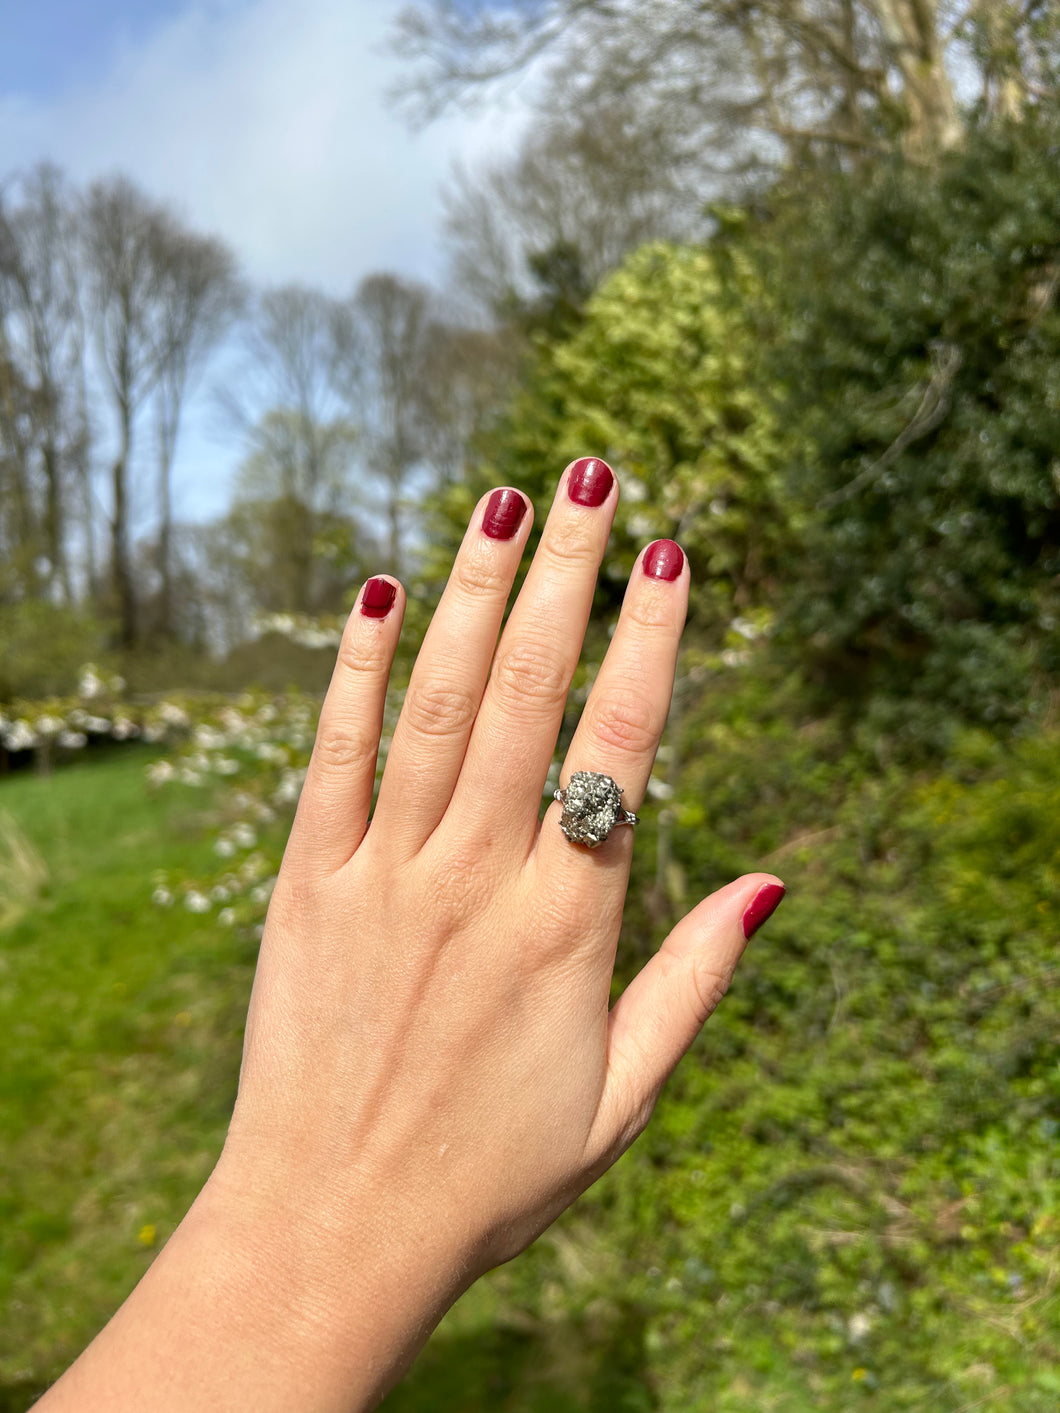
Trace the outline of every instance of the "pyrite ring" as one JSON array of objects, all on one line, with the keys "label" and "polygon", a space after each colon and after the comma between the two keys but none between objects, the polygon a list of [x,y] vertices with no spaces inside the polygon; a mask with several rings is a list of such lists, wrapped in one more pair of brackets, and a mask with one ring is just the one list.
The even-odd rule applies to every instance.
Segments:
[{"label": "pyrite ring", "polygon": [[637,825],[637,815],[621,806],[621,788],[609,775],[592,772],[576,772],[572,776],[565,790],[556,789],[553,797],[563,805],[560,825],[567,839],[573,843],[581,843],[592,849],[604,842],[614,826],[622,824]]}]

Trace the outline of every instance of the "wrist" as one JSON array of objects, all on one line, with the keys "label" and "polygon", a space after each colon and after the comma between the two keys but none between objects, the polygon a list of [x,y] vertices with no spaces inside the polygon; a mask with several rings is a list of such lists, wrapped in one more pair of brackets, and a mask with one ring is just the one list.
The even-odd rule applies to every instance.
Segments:
[{"label": "wrist", "polygon": [[[311,1205],[242,1180],[231,1165],[220,1163],[182,1223],[118,1313],[40,1403],[41,1413],[173,1413],[290,1413],[356,1413],[373,1408],[407,1368],[460,1288],[448,1269],[374,1221],[352,1242],[347,1222],[340,1230],[321,1202]],[[382,1217],[366,1199],[365,1210]]]},{"label": "wrist", "polygon": [[321,1408],[353,1409],[372,1408],[409,1367],[441,1317],[474,1278],[439,1230],[427,1231],[412,1210],[404,1210],[400,1193],[380,1193],[366,1182],[331,1194],[324,1185],[258,1174],[222,1158],[189,1214],[187,1241],[230,1272],[234,1298],[240,1300],[263,1348],[279,1353],[284,1366],[304,1368],[297,1386],[297,1407],[316,1410],[318,1403],[307,1401],[305,1375],[321,1383]]}]

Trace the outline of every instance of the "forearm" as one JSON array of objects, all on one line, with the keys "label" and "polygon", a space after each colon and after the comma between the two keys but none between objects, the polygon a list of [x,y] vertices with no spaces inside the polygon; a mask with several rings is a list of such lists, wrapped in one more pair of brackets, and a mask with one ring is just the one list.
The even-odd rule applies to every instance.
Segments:
[{"label": "forearm", "polygon": [[277,1206],[270,1212],[255,1204],[237,1205],[229,1194],[209,1185],[115,1317],[36,1407],[44,1413],[240,1413],[351,1413],[373,1407],[405,1370],[460,1287],[425,1251],[382,1228],[377,1211],[363,1233],[363,1245],[351,1247],[348,1232],[329,1234],[325,1222]]}]

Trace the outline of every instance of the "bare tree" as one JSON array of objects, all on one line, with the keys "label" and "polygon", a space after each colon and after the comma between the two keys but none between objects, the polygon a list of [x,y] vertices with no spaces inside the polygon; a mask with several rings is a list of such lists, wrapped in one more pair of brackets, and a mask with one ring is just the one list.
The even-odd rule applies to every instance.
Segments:
[{"label": "bare tree", "polygon": [[348,313],[344,305],[315,290],[292,284],[260,295],[245,330],[247,370],[239,396],[228,394],[222,399],[229,414],[243,429],[248,451],[237,484],[235,539],[245,546],[257,540],[268,549],[267,561],[283,568],[278,574],[275,594],[266,594],[267,606],[307,611],[319,607],[318,574],[314,562],[320,526],[329,515],[343,515],[360,497],[352,477],[360,434],[344,390]]},{"label": "bare tree", "polygon": [[355,428],[342,416],[309,428],[303,417],[290,410],[272,410],[255,428],[254,449],[240,467],[229,524],[231,542],[244,548],[243,578],[254,587],[260,608],[313,613],[336,606],[334,600],[350,579],[360,537],[353,511],[360,501],[351,484],[352,459],[358,438]]},{"label": "bare tree", "polygon": [[[0,216],[0,258],[5,354],[10,363],[7,391],[8,430],[12,433],[15,389],[14,372],[17,368],[25,400],[18,498],[23,510],[25,546],[34,545],[32,574],[42,590],[69,603],[73,597],[68,545],[68,522],[72,513],[72,495],[78,476],[86,474],[88,449],[87,424],[83,399],[84,373],[82,326],[72,220],[72,200],[57,169],[44,164],[15,184],[20,201]],[[37,515],[34,504],[37,478],[41,484],[41,507]]]},{"label": "bare tree", "polygon": [[432,322],[425,334],[416,409],[420,453],[436,484],[443,486],[460,480],[472,455],[475,439],[502,403],[518,367],[518,345],[502,330],[483,330],[441,320]]},{"label": "bare tree", "polygon": [[451,255],[453,284],[494,315],[530,291],[530,262],[549,250],[577,250],[582,274],[590,290],[633,249],[651,239],[693,238],[705,231],[704,198],[694,173],[678,167],[666,133],[659,133],[641,113],[634,96],[618,94],[590,112],[562,112],[534,127],[513,157],[492,163],[473,175],[460,170],[445,194],[445,234]]},{"label": "bare tree", "polygon": [[157,417],[159,518],[158,567],[161,581],[158,629],[165,636],[171,635],[173,623],[172,578],[172,510],[171,477],[182,410],[189,387],[230,325],[242,301],[242,290],[237,276],[235,258],[227,246],[215,238],[200,236],[164,223],[155,232],[159,278],[160,360],[155,400]]},{"label": "bare tree", "polygon": [[111,569],[123,647],[134,646],[138,632],[137,603],[130,556],[129,523],[129,476],[137,415],[156,387],[167,351],[160,253],[174,224],[171,216],[124,177],[93,183],[85,199],[82,218],[82,241],[90,310],[100,365],[113,400],[117,420],[118,446],[112,466]]},{"label": "bare tree", "polygon": [[1004,106],[1055,95],[1056,19],[1052,6],[1018,0],[792,0],[543,0],[540,4],[514,5],[498,0],[427,0],[402,12],[396,33],[397,50],[416,66],[402,89],[420,117],[428,117],[533,64],[541,77],[540,112],[586,112],[603,106],[615,96],[635,95],[658,132],[668,134],[675,165],[695,164],[730,181],[813,150],[857,156],[901,144],[922,158],[957,141],[961,128],[951,68],[957,63],[990,75],[985,88]]},{"label": "bare tree", "polygon": [[411,476],[423,462],[422,398],[429,333],[432,325],[431,295],[427,288],[390,274],[374,274],[363,280],[349,304],[345,336],[340,342],[347,394],[356,410],[361,430],[361,458],[372,479],[383,488],[388,532],[389,567],[396,573],[402,569],[404,496]]}]

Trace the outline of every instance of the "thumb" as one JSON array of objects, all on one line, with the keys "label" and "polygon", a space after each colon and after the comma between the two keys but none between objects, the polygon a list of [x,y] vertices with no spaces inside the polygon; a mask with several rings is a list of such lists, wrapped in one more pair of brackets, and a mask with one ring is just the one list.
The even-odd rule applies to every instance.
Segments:
[{"label": "thumb", "polygon": [[773,875],[753,874],[740,878],[706,898],[675,926],[660,948],[628,986],[610,1012],[608,1027],[608,1073],[595,1127],[601,1145],[617,1157],[645,1127],[662,1086],[724,995],[749,938],[770,916],[785,895],[785,885]]}]

